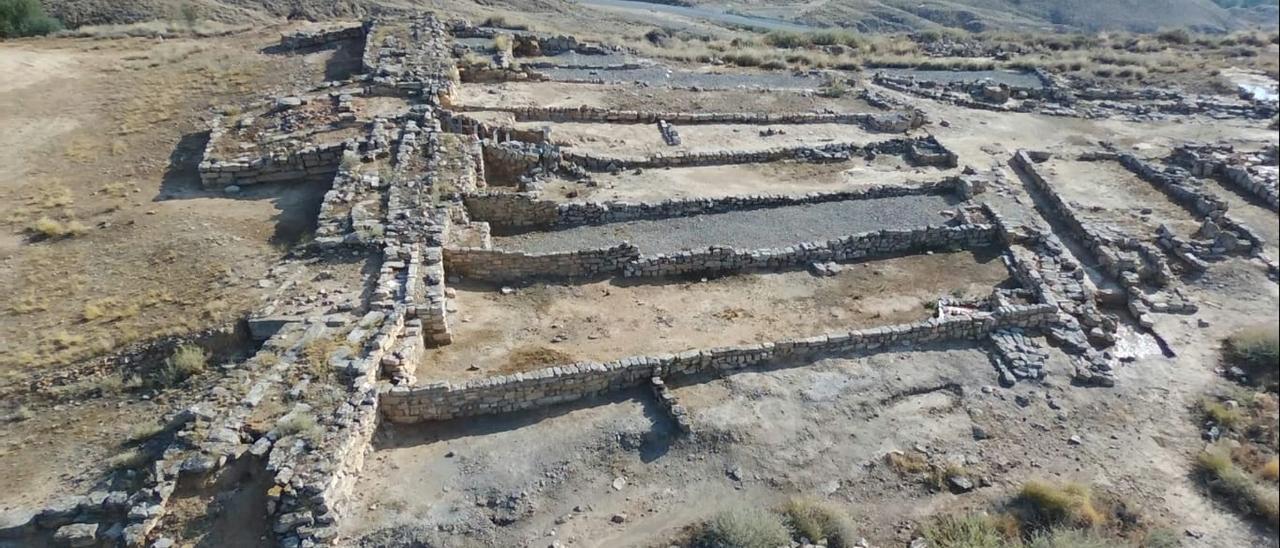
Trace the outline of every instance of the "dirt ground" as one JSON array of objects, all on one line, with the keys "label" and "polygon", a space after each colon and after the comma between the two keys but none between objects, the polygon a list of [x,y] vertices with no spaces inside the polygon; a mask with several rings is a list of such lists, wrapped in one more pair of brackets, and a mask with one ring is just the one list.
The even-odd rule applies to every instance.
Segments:
[{"label": "dirt ground", "polygon": [[[1202,496],[1189,480],[1191,456],[1203,446],[1190,406],[1204,391],[1227,388],[1211,367],[1213,350],[1200,341],[1223,334],[1276,307],[1276,291],[1247,304],[1229,298],[1236,291],[1262,282],[1254,269],[1233,263],[1219,266],[1197,287],[1197,294],[1218,305],[1206,314],[1211,328],[1197,328],[1192,320],[1170,317],[1159,327],[1181,354],[1174,360],[1153,353],[1121,368],[1113,390],[1071,388],[1064,356],[1051,349],[1048,381],[1007,390],[993,387],[995,377],[985,353],[965,343],[779,365],[676,386],[673,392],[693,416],[693,436],[681,438],[643,391],[520,415],[383,429],[357,488],[359,498],[345,534],[370,546],[419,541],[451,546],[527,545],[600,546],[661,546],[685,527],[732,505],[772,505],[794,494],[830,501],[849,512],[859,531],[875,546],[903,546],[919,532],[912,524],[940,513],[982,511],[1029,479],[1075,480],[1117,493],[1140,510],[1152,526],[1172,526],[1186,532],[1184,546],[1262,546],[1268,537]],[[958,465],[986,485],[966,495],[930,491],[918,477],[901,477],[884,464],[884,455],[892,450],[922,452],[931,463]],[[975,426],[991,437],[977,440]]]},{"label": "dirt ground", "polygon": [[[131,381],[86,359],[137,341],[231,324],[256,306],[263,291],[257,284],[288,243],[300,237],[312,222],[324,189],[300,187],[260,187],[232,198],[201,190],[194,170],[204,143],[203,119],[211,106],[259,97],[263,90],[283,90],[323,79],[332,51],[296,56],[268,55],[260,50],[278,39],[281,28],[266,28],[219,38],[18,40],[0,43],[0,164],[0,198],[9,205],[0,221],[0,285],[6,295],[0,310],[0,477],[0,510],[39,506],[55,495],[88,490],[84,482],[108,465],[131,426],[155,420],[185,397],[177,393],[158,398],[132,388]],[[74,229],[70,235],[46,237],[31,229],[42,217]]]},{"label": "dirt ground", "polygon": [[468,107],[503,107],[526,106],[565,107],[588,106],[613,109],[689,112],[771,112],[784,113],[826,111],[843,112],[874,112],[878,110],[852,94],[837,98],[823,97],[813,93],[795,91],[737,90],[699,91],[664,88],[646,88],[617,84],[591,84],[552,82],[508,82],[497,84],[462,84],[456,104]]},{"label": "dirt ground", "polygon": [[546,199],[569,201],[585,200],[596,201],[610,200],[636,202],[688,198],[713,198],[752,194],[799,194],[811,192],[833,192],[863,188],[875,185],[906,185],[936,181],[957,174],[959,170],[909,166],[901,156],[879,155],[873,160],[857,159],[846,162],[819,164],[792,161],[756,164],[696,167],[594,174],[590,183],[554,178],[544,183],[541,196]]},{"label": "dirt ground", "polygon": [[492,286],[459,287],[452,304],[457,310],[453,344],[427,352],[416,376],[424,380],[463,379],[532,369],[576,361],[604,361],[630,356],[753,343],[854,328],[910,322],[926,318],[933,312],[926,306],[942,296],[986,296],[992,287],[1005,283],[1009,275],[997,252],[983,251],[910,256],[856,263],[833,277],[815,277],[804,271],[750,274],[681,283],[649,284],[609,280],[569,286],[537,284],[517,289],[513,295],[503,295]]},{"label": "dirt ground", "polygon": [[1113,227],[1135,238],[1146,240],[1154,240],[1158,228],[1164,223],[1176,234],[1186,239],[1196,232],[1201,224],[1192,213],[1177,204],[1150,183],[1146,182],[1115,161],[1083,161],[1059,158],[1053,158],[1045,164],[1044,174],[1057,193],[1069,203],[1075,204],[1082,217]]},{"label": "dirt ground", "polygon": [[[829,143],[848,143],[865,144],[886,138],[867,132],[853,124],[804,124],[765,126],[742,124],[717,124],[676,126],[683,143],[678,146],[669,146],[664,142],[656,126],[647,124],[596,124],[560,123],[552,125],[551,141],[573,152],[583,152],[609,156],[644,157],[665,154],[707,152],[730,149],[737,151],[755,151],[781,147],[811,146]],[[548,125],[543,123],[522,123],[515,126],[535,129]],[[783,131],[781,135],[765,135],[767,129]]]}]

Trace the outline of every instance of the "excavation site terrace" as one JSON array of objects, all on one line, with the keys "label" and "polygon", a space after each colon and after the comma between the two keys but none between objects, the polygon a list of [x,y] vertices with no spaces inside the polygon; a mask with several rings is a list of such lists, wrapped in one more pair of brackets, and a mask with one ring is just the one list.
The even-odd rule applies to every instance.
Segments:
[{"label": "excavation site terrace", "polygon": [[[1275,317],[1279,292],[1275,98],[1196,95],[1173,90],[1085,87],[1045,69],[950,70],[925,67],[781,70],[659,58],[648,49],[560,32],[536,32],[440,11],[287,26],[254,54],[304,67],[312,84],[253,91],[257,98],[213,108],[170,156],[190,184],[155,200],[192,200],[190,234],[211,230],[197,211],[276,203],[282,223],[304,227],[250,283],[257,299],[237,329],[167,337],[100,362],[142,376],[169,375],[185,396],[143,386],[98,420],[131,428],[128,460],[85,449],[73,486],[27,489],[19,475],[6,481],[0,546],[745,546],[777,545],[704,541],[727,510],[744,504],[767,508],[797,496],[853,509],[849,531],[811,536],[790,513],[791,546],[946,546],[925,523],[947,511],[987,511],[1032,478],[1078,482],[1153,507],[1142,529],[1173,528],[1174,544],[1150,544],[1137,532],[1116,546],[1263,546],[1275,533],[1215,502],[1193,481],[1193,455],[1232,427],[1190,412],[1208,385],[1224,391],[1246,373],[1216,361],[1224,336]],[[6,422],[4,470],[41,470],[41,444],[28,446],[15,430],[82,407],[64,402]],[[206,368],[181,370],[190,345],[219,349]],[[1276,449],[1263,442],[1250,458],[1274,461]],[[37,375],[30,386],[70,383]]]}]

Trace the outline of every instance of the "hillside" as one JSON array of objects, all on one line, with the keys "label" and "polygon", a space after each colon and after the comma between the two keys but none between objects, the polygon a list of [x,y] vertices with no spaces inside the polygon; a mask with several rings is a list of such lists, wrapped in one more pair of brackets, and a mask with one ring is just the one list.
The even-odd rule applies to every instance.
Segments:
[{"label": "hillside", "polygon": [[[801,0],[693,1],[699,7],[806,22],[818,26],[836,25],[866,32],[893,32],[945,27],[973,30],[996,29],[1048,29],[1082,31],[1121,30],[1148,32],[1164,28],[1183,27],[1206,32],[1221,32],[1254,25],[1276,26],[1277,0]],[[314,19],[400,13],[426,7],[444,7],[441,3],[391,0],[46,0],[47,10],[70,26],[129,23],[154,19],[179,19],[185,11],[194,10],[201,18],[231,22],[277,20],[281,18]],[[571,0],[502,2],[502,7],[514,10],[526,8],[540,12],[580,10]],[[457,2],[481,9],[488,2]]]}]

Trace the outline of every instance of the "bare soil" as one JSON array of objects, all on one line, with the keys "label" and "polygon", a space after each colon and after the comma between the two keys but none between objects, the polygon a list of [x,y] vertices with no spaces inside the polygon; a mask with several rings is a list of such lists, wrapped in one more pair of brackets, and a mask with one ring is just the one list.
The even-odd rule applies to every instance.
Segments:
[{"label": "bare soil", "polygon": [[452,304],[459,312],[452,345],[428,351],[416,375],[423,380],[461,379],[527,370],[576,361],[605,361],[622,357],[770,341],[786,337],[815,335],[831,331],[908,322],[930,317],[929,304],[944,296],[986,296],[991,288],[1007,282],[1008,274],[998,255],[983,251],[910,256],[852,264],[835,276],[818,278],[804,272],[748,274],[683,283],[640,284],[618,279],[569,286],[537,284],[517,289],[513,295],[503,295],[492,286],[459,287]]},{"label": "bare soil", "polygon": [[876,185],[909,185],[915,183],[934,182],[956,174],[959,170],[911,167],[901,156],[879,155],[873,160],[858,159],[840,163],[818,164],[802,162],[786,162],[631,171],[614,174],[594,174],[590,183],[557,179],[548,180],[542,188],[542,198],[569,201],[579,200],[640,202],[687,198],[712,198],[756,194],[801,194],[811,192],[833,192],[863,188]]}]

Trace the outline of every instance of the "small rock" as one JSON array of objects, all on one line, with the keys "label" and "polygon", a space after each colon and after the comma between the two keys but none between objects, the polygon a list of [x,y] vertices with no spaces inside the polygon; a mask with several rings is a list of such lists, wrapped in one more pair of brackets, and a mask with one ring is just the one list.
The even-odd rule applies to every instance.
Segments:
[{"label": "small rock", "polygon": [[1071,435],[1067,442],[1071,445],[1081,445],[1083,442],[1082,438],[1078,435]]},{"label": "small rock", "polygon": [[623,513],[616,513],[611,518],[611,522],[619,524],[624,523],[628,518],[627,514]]},{"label": "small rock", "polygon": [[224,193],[229,194],[236,194],[241,191],[241,187],[237,185],[229,185],[224,188]]},{"label": "small rock", "polygon": [[955,493],[964,493],[974,490],[974,483],[969,478],[962,476],[950,476],[948,479],[948,483],[952,492]]},{"label": "small rock", "polygon": [[742,481],[742,471],[740,466],[733,466],[725,470],[726,474],[731,480],[736,481]]},{"label": "small rock", "polygon": [[93,546],[96,542],[96,534],[97,524],[75,523],[59,527],[54,535],[54,539],[55,543],[62,546],[79,547]]},{"label": "small rock", "polygon": [[504,286],[500,288],[500,293],[503,295],[511,295],[515,293],[515,291],[512,287]]},{"label": "small rock", "polygon": [[619,491],[623,489],[627,484],[626,479],[620,476],[615,478],[612,482],[612,487],[615,491]]}]

